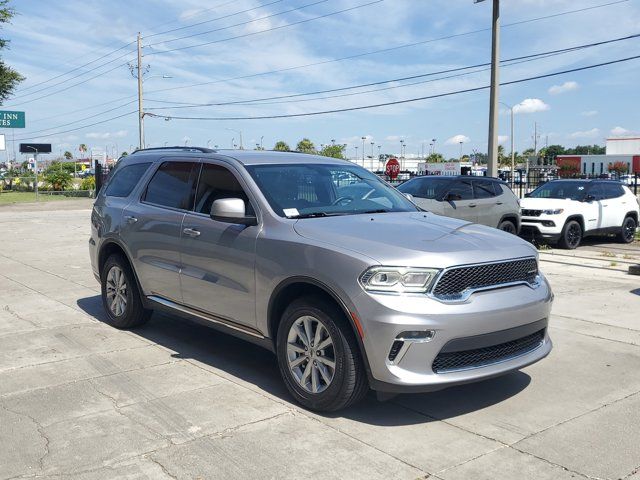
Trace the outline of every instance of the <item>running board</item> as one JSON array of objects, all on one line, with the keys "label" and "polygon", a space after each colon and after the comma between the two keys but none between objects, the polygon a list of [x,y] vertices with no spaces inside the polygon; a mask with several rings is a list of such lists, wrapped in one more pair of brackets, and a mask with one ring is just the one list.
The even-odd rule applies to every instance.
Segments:
[{"label": "running board", "polygon": [[258,339],[264,339],[265,337],[258,330],[238,324],[229,320],[224,319],[174,302],[158,296],[152,295],[147,297],[147,299],[168,308],[179,311],[198,318],[230,329]]}]

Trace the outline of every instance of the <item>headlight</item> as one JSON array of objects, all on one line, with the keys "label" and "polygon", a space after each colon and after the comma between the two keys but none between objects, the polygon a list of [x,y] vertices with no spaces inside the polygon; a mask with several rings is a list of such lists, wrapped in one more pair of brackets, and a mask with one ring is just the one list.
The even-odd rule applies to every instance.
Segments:
[{"label": "headlight", "polygon": [[548,210],[543,210],[543,213],[547,215],[556,215],[560,214],[564,212],[564,209],[546,209]]},{"label": "headlight", "polygon": [[424,293],[428,291],[439,271],[438,269],[403,267],[372,267],[363,273],[360,278],[360,282],[365,290],[370,291],[400,293]]}]

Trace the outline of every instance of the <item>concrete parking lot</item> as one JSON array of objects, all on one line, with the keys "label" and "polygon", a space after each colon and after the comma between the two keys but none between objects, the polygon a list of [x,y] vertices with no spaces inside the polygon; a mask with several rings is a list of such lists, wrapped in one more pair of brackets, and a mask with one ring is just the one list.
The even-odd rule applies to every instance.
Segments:
[{"label": "concrete parking lot", "polygon": [[155,315],[149,324],[133,332],[117,331],[104,323],[98,285],[90,270],[88,253],[90,202],[74,200],[61,205],[0,207],[0,478],[143,479],[319,478],[406,479],[552,479],[589,478],[640,479],[640,277],[626,275],[624,265],[640,262],[640,246],[636,244],[621,253],[612,247],[584,248],[575,252],[543,251],[541,265],[554,287],[556,297],[550,330],[556,348],[547,359],[522,371],[501,378],[429,394],[403,395],[382,404],[372,394],[361,404],[333,415],[315,415],[292,404],[281,382],[274,357],[264,350],[200,326],[166,315]]}]

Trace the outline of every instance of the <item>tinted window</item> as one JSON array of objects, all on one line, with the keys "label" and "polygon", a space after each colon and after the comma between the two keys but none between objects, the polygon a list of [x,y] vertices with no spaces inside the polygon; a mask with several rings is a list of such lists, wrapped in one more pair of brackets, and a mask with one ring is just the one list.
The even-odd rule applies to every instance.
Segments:
[{"label": "tinted window", "polygon": [[244,190],[234,175],[226,168],[222,166],[210,164],[203,164],[197,190],[195,206],[194,210],[199,213],[210,214],[214,200],[230,198],[239,198],[245,201],[245,210],[247,215],[254,215],[254,211]]},{"label": "tinted window", "polygon": [[289,217],[304,217],[360,214],[373,212],[408,211],[416,211],[416,207],[394,188],[381,181],[377,176],[360,167],[344,162],[344,164],[288,164],[254,165],[247,168],[271,206],[278,215]]},{"label": "tinted window", "polygon": [[587,193],[597,200],[601,200],[606,197],[604,197],[604,190],[601,184],[592,184]]},{"label": "tinted window", "polygon": [[190,162],[166,162],[161,165],[152,178],[147,187],[144,198],[144,201],[158,205],[180,209],[190,209],[193,196],[193,181],[195,164]]},{"label": "tinted window", "polygon": [[406,193],[418,198],[441,200],[448,187],[452,184],[451,180],[440,178],[433,178],[423,177],[421,178],[415,178],[408,181],[397,187],[402,193]]},{"label": "tinted window", "polygon": [[473,197],[472,187],[470,181],[466,180],[459,180],[454,182],[448,192],[450,200],[471,200]]},{"label": "tinted window", "polygon": [[130,194],[149,167],[150,163],[140,163],[126,166],[116,169],[114,175],[110,180],[105,193],[107,196],[120,197],[126,197]]},{"label": "tinted window", "polygon": [[616,198],[624,195],[624,191],[621,185],[614,183],[606,183],[602,185],[604,192],[604,198]]},{"label": "tinted window", "polygon": [[584,197],[586,190],[589,186],[589,182],[572,181],[557,180],[559,181],[551,181],[539,187],[530,194],[530,197],[535,198],[544,198],[567,199],[576,200],[580,201]]},{"label": "tinted window", "polygon": [[473,180],[474,190],[474,195],[476,199],[481,199],[490,198],[496,196],[494,188],[494,182],[487,180]]}]

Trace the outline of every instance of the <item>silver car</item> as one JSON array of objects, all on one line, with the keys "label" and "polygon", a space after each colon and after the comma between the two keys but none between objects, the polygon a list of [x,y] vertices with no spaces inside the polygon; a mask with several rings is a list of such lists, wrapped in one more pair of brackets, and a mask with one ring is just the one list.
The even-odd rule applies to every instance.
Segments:
[{"label": "silver car", "polygon": [[93,270],[102,287],[102,297],[109,323],[118,328],[136,328],[148,320],[153,310],[164,310],[206,323],[275,351],[283,381],[293,397],[309,410],[334,411],[355,403],[371,389],[387,394],[430,391],[497,376],[522,368],[545,357],[553,347],[546,328],[554,295],[538,267],[537,253],[531,245],[513,235],[491,228],[424,212],[370,172],[347,161],[296,153],[229,151],[179,147],[141,150],[121,159],[95,201],[91,221],[90,253]]},{"label": "silver car", "polygon": [[414,203],[424,209],[437,214],[498,228],[513,234],[518,234],[520,227],[520,205],[518,199],[505,182],[495,178],[467,176],[424,176],[416,177],[398,186],[398,190],[406,194],[410,194]]}]

